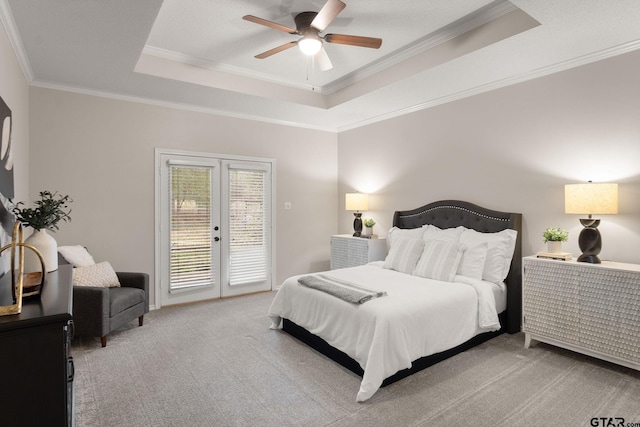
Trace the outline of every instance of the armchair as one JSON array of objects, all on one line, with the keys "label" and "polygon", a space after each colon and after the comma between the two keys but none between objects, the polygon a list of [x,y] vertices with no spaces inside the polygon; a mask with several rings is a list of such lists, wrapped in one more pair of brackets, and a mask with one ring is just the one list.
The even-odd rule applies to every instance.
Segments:
[{"label": "armchair", "polygon": [[[73,286],[73,311],[74,333],[79,336],[87,336],[100,337],[102,347],[106,346],[108,334],[138,317],[139,326],[143,326],[144,314],[149,312],[149,275],[145,273],[123,272],[116,272],[121,287],[105,287]],[[59,264],[68,264],[67,260],[59,254]]]}]

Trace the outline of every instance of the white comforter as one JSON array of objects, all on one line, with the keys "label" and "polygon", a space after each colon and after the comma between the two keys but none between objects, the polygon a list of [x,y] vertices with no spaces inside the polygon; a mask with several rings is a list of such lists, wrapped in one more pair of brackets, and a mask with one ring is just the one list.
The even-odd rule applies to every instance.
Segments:
[{"label": "white comforter", "polygon": [[413,360],[452,348],[466,341],[481,332],[492,331],[500,328],[495,306],[495,300],[490,285],[485,282],[457,276],[455,282],[442,282],[401,273],[381,268],[380,262],[367,265],[330,271],[323,274],[359,284],[368,289],[387,292],[387,296],[377,298],[360,305],[354,305],[320,291],[301,286],[297,282],[298,276],[291,277],[285,281],[276,295],[268,313],[272,320],[272,328],[280,328],[281,318],[286,318],[320,337],[358,362],[364,371],[362,382],[356,400],[360,402],[367,400],[378,390],[384,379],[400,370],[410,367]]}]

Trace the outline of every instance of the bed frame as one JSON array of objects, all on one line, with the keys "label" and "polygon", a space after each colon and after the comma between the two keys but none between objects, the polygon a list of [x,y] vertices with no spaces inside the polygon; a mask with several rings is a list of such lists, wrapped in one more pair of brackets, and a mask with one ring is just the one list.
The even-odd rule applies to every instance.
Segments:
[{"label": "bed frame", "polygon": [[[505,281],[507,286],[507,308],[499,317],[502,327],[499,331],[482,333],[454,348],[415,360],[410,368],[402,370],[384,380],[383,387],[486,341],[505,332],[513,334],[521,331],[522,297],[522,254],[521,249],[522,215],[518,213],[510,213],[491,210],[464,201],[446,200],[428,204],[412,210],[394,212],[393,225],[403,229],[419,228],[428,223],[443,229],[462,226],[481,232],[497,232],[507,229],[515,229],[518,233],[510,270]],[[283,330],[360,376],[364,373],[359,364],[343,352],[329,345],[326,341],[287,319],[283,319]]]}]

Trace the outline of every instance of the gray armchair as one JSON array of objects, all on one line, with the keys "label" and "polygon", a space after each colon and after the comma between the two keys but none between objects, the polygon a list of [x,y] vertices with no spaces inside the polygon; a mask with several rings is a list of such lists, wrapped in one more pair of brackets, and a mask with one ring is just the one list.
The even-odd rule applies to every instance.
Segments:
[{"label": "gray armchair", "polygon": [[[73,312],[74,334],[80,336],[86,336],[101,337],[102,348],[106,346],[108,334],[138,317],[139,326],[143,326],[144,314],[149,312],[149,275],[145,273],[123,272],[116,272],[121,286],[109,288],[98,287],[78,286],[73,286]],[[68,262],[59,254],[59,264],[68,264]]]}]

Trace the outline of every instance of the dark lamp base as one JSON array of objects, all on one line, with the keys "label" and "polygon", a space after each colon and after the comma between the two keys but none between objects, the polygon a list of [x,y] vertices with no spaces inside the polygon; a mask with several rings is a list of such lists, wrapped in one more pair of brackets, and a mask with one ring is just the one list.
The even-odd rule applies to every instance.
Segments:
[{"label": "dark lamp base", "polygon": [[353,237],[360,237],[362,232],[363,226],[363,225],[361,217],[362,217],[362,213],[360,212],[354,212],[354,216],[355,216],[353,224],[354,230]]},{"label": "dark lamp base", "polygon": [[595,255],[589,255],[581,254],[577,259],[578,262],[584,262],[596,264],[600,264],[601,260]]},{"label": "dark lamp base", "polygon": [[598,264],[601,262],[597,255],[600,253],[602,244],[600,231],[597,228],[601,220],[590,219],[580,219],[581,224],[584,226],[579,235],[579,247],[582,253],[577,259],[578,262],[584,262]]}]

